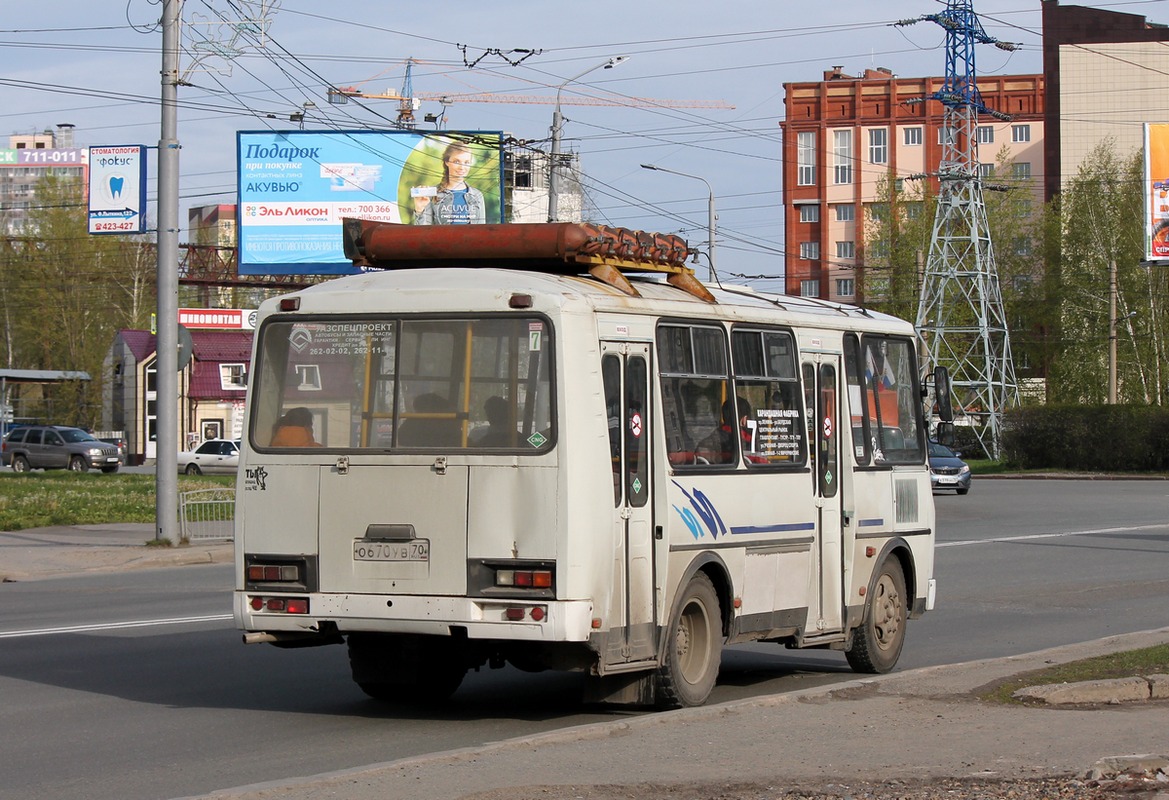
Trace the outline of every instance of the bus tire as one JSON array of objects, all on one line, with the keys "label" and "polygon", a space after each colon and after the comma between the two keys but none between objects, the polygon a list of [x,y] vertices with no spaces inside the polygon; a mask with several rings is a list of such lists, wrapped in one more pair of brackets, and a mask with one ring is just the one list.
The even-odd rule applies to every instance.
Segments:
[{"label": "bus tire", "polygon": [[668,708],[701,706],[707,700],[716,683],[720,666],[723,637],[720,602],[713,585],[708,577],[701,572],[695,574],[686,586],[667,629],[662,661],[657,672],[657,705]]},{"label": "bus tire", "polygon": [[865,602],[863,619],[860,627],[854,631],[851,646],[846,652],[847,661],[854,671],[865,673],[886,673],[892,670],[897,662],[904,643],[907,618],[906,586],[902,566],[896,557],[890,556],[883,563],[872,585]]},{"label": "bus tire", "polygon": [[353,679],[360,689],[371,698],[384,702],[401,705],[419,705],[439,703],[449,699],[460,686],[466,672],[465,663],[453,649],[442,644],[429,644],[418,637],[351,634],[348,638],[348,651]]}]

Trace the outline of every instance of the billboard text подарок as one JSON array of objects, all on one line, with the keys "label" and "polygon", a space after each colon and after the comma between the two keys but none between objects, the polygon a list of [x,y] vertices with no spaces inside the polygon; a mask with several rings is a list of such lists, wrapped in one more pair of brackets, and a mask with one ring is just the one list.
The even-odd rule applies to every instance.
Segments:
[{"label": "billboard text \u043f\u043e\u0434\u0430\u0440\u043e\u043a", "polygon": [[[502,133],[494,132],[257,131],[237,133],[239,269],[240,274],[349,274],[357,271],[343,254],[341,219],[347,217],[407,224],[447,221],[504,222],[501,149]],[[444,157],[453,160],[456,153],[461,187],[453,196],[442,192],[451,170],[444,170]],[[441,200],[442,209],[453,212],[437,215]],[[433,202],[429,215],[422,213]]]}]

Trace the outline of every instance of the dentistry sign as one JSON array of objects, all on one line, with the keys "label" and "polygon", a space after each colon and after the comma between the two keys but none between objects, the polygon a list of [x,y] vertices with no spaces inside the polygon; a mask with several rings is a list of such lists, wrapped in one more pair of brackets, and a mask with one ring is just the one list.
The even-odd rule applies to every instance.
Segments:
[{"label": "dentistry sign", "polygon": [[120,234],[143,233],[146,228],[145,212],[146,204],[146,147],[142,145],[119,145],[115,146],[90,146],[89,151],[89,184],[88,233],[93,234]]}]

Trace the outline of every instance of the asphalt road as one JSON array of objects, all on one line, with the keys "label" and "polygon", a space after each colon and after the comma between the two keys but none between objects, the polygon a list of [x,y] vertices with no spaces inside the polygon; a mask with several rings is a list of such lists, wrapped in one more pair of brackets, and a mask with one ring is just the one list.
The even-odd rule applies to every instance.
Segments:
[{"label": "asphalt road", "polygon": [[[577,676],[551,673],[533,675],[507,670],[470,674],[451,706],[441,711],[405,713],[369,702],[350,681],[343,647],[290,651],[241,644],[227,617],[231,567],[218,565],[2,585],[0,598],[0,798],[159,798],[205,793],[219,788],[327,771],[509,738],[638,712],[583,707],[577,699]],[[1163,598],[1169,593],[1169,482],[1104,482],[1015,480],[978,482],[968,497],[938,496],[941,530],[938,541],[939,608],[911,624],[901,669],[1024,652],[1169,624]],[[765,644],[730,648],[712,703],[850,679],[842,654],[830,652],[796,653]]]}]

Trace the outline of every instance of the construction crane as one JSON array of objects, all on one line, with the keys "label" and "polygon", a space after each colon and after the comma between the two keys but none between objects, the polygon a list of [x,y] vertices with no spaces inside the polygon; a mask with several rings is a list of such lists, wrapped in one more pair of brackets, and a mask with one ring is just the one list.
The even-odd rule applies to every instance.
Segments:
[{"label": "construction crane", "polygon": [[[559,99],[553,95],[528,95],[482,92],[430,93],[414,93],[412,85],[412,69],[415,59],[407,59],[402,90],[398,92],[391,89],[384,93],[366,92],[354,86],[328,88],[328,100],[330,104],[339,105],[347,103],[350,98],[398,101],[399,111],[396,125],[400,128],[411,129],[415,127],[414,112],[419,109],[423,101],[438,102],[445,106],[458,103],[537,104],[556,105]],[[712,109],[733,110],[735,106],[724,101],[676,100],[612,95],[611,97],[578,97],[559,100],[560,105],[687,109]]]}]

